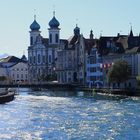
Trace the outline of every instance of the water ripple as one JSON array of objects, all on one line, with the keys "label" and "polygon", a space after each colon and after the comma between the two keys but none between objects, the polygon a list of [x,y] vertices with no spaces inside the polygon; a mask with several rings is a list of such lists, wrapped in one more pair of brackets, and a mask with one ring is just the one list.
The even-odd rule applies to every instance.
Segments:
[{"label": "water ripple", "polygon": [[21,92],[14,101],[4,105],[0,105],[0,133],[1,131],[0,139],[5,140],[26,140],[24,139],[43,140],[45,139],[50,140],[91,140],[95,139],[100,140],[120,140],[124,139],[129,140],[140,139],[140,98],[128,98],[116,100],[97,98],[72,97],[55,97],[45,96],[45,91],[41,94],[36,92],[37,96]]}]

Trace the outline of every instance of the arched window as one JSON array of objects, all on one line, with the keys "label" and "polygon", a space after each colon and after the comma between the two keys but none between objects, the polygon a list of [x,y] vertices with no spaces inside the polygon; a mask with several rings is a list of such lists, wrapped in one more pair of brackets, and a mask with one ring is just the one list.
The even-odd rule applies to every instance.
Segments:
[{"label": "arched window", "polygon": [[30,37],[30,45],[33,45],[33,37]]},{"label": "arched window", "polygon": [[55,40],[57,44],[58,42],[58,34],[55,34]]},{"label": "arched window", "polygon": [[52,34],[49,35],[50,43],[52,43]]}]

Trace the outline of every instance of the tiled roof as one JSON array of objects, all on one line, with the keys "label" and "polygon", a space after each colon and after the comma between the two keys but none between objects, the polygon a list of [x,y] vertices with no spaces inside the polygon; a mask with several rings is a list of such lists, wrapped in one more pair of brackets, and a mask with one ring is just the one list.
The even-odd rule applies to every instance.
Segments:
[{"label": "tiled roof", "polygon": [[89,54],[92,48],[97,47],[96,43],[97,39],[84,39],[85,41],[85,47],[87,48],[85,48],[88,53]]},{"label": "tiled roof", "polygon": [[71,36],[68,40],[69,45],[75,45],[73,44],[78,43],[79,39],[80,38],[76,35],[72,35],[74,36]]},{"label": "tiled roof", "polygon": [[47,38],[42,38],[42,42],[45,46],[49,45],[49,39]]},{"label": "tiled roof", "polygon": [[25,61],[18,58],[14,56],[9,56],[6,58],[0,59],[0,62],[4,63],[17,62],[15,63],[21,62],[25,62]]}]

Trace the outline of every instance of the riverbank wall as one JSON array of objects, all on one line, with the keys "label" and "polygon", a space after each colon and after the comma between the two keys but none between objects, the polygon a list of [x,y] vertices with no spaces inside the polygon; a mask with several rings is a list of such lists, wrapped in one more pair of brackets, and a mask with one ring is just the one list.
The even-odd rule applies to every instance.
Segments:
[{"label": "riverbank wall", "polygon": [[130,96],[139,96],[140,98],[140,89],[111,89],[105,88],[107,89],[94,89],[94,92],[99,93],[112,94],[117,95]]}]

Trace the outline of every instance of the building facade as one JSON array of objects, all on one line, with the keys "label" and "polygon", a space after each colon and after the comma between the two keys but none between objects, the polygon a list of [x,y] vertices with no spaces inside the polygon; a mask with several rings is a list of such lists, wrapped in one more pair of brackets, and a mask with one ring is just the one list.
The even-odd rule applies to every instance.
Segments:
[{"label": "building facade", "polygon": [[86,67],[87,71],[86,69],[87,73],[87,86],[91,88],[94,87],[98,87],[96,88],[103,87],[103,80],[102,65],[102,60],[99,56],[98,51],[97,53],[97,48],[95,47],[94,49],[93,47],[89,53],[88,55],[87,53],[87,63]]},{"label": "building facade", "polygon": [[58,65],[57,69],[58,75],[58,81],[62,83],[75,83],[83,85],[86,85],[87,83],[87,60],[87,54],[89,53],[96,43],[96,41],[97,40],[93,39],[93,35],[92,31],[91,31],[89,39],[84,38],[82,34],[80,34],[80,28],[76,25],[73,36],[72,36],[67,40],[67,44],[65,44],[65,47],[61,48],[58,52],[58,62],[57,60]]},{"label": "building facade", "polygon": [[[101,55],[102,59],[103,73],[103,83],[104,87],[121,88],[136,88],[137,86],[137,82],[136,78],[139,74],[140,68],[139,70],[140,48],[140,36],[133,36],[132,28],[129,35],[119,35],[115,37],[101,37],[99,41],[98,51]],[[116,61],[118,61],[119,60],[123,60],[127,62],[129,67],[130,73],[129,79],[125,82],[121,83],[112,83],[110,86],[109,83],[107,81],[107,74],[109,70]]]},{"label": "building facade", "polygon": [[57,19],[55,17],[55,13],[54,15],[50,22],[49,23],[49,27],[48,31],[49,35],[49,38],[43,38],[41,35],[40,26],[37,22],[35,17],[33,22],[30,26],[31,31],[30,32],[30,45],[28,48],[28,57],[29,61],[28,65],[29,71],[29,81],[32,82],[37,82],[42,80],[42,78],[47,77],[45,76],[51,75],[51,76],[55,74],[56,65],[57,55],[57,51],[59,47],[60,43],[60,32],[59,23]]},{"label": "building facade", "polygon": [[5,83],[9,83],[13,84],[18,83],[23,84],[27,84],[28,82],[28,63],[26,58],[24,54],[21,59],[14,56],[10,56],[6,58],[1,59],[0,62],[0,76],[2,76],[6,77],[6,79]]}]

